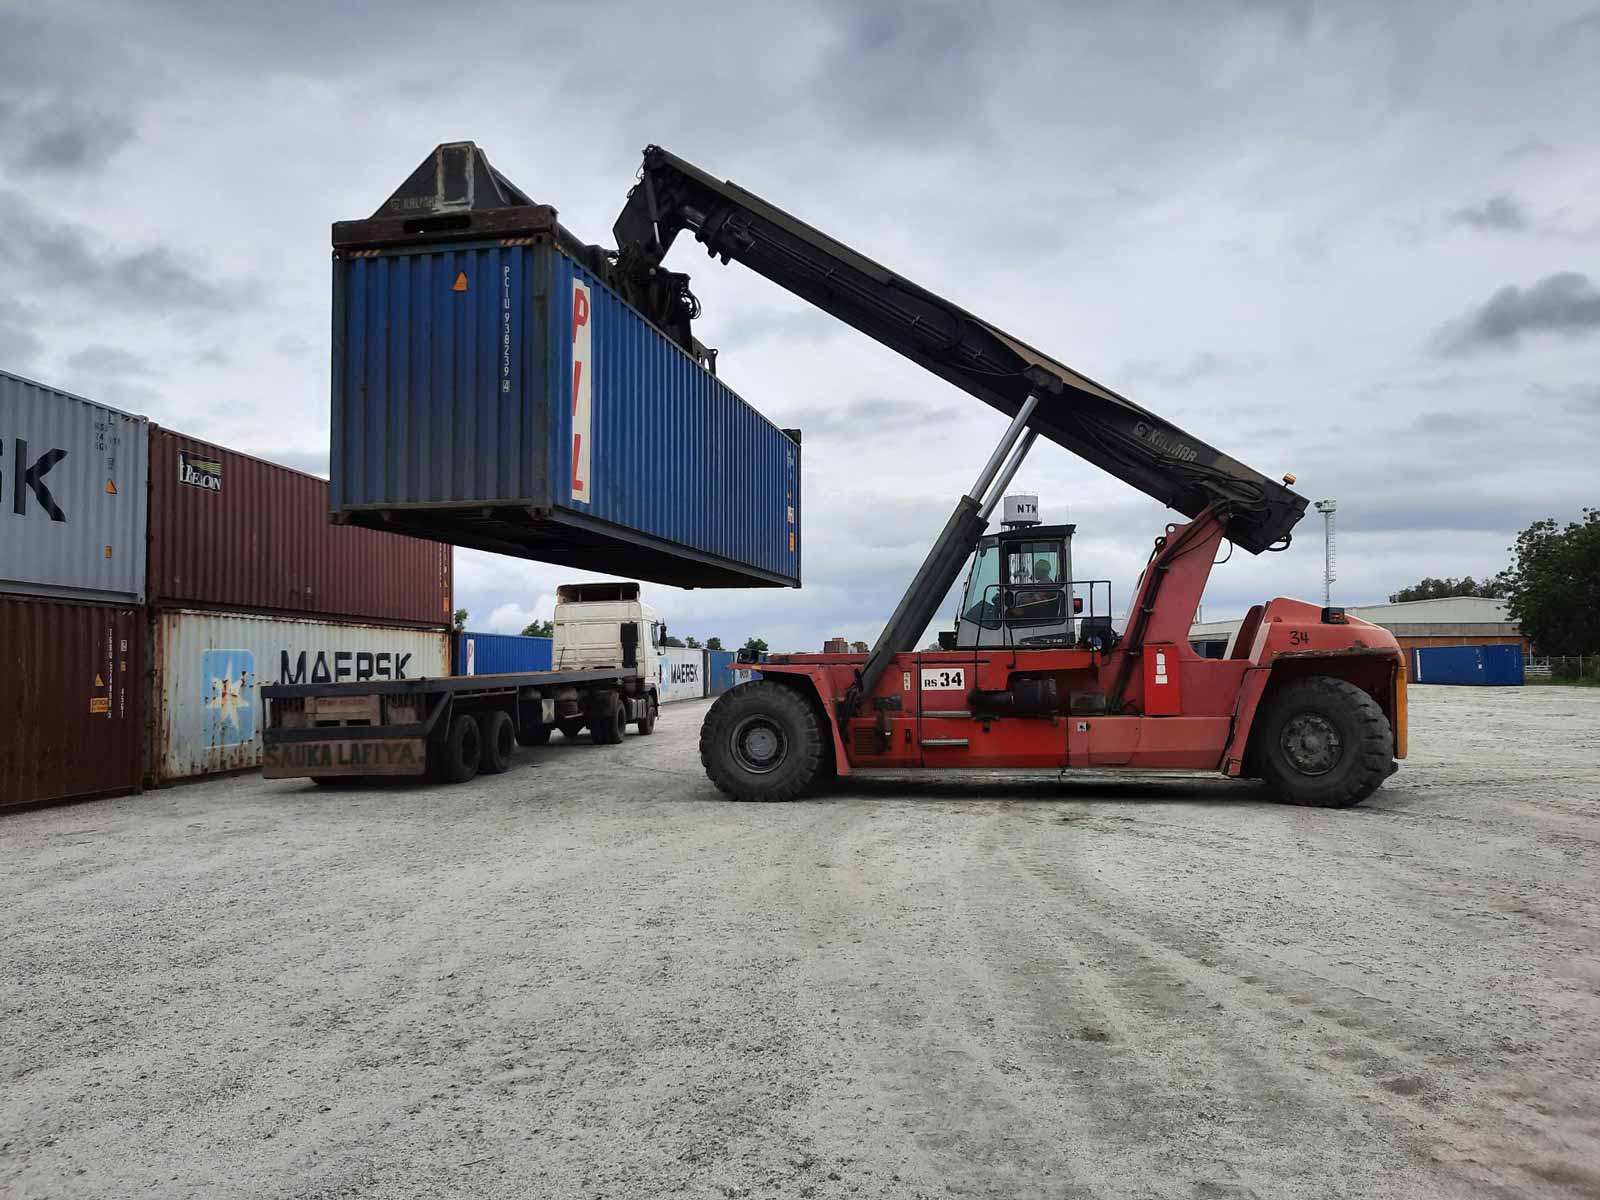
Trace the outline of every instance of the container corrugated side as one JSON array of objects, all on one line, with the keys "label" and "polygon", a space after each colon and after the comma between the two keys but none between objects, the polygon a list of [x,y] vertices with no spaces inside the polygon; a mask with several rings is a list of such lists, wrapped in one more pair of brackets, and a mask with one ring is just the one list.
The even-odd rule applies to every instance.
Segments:
[{"label": "container corrugated side", "polygon": [[442,627],[450,621],[453,551],[437,542],[331,523],[326,480],[160,428],[151,436],[151,526],[148,598],[153,605],[211,607]]},{"label": "container corrugated side", "polygon": [[[551,504],[571,514],[635,530],[799,583],[799,447],[716,377],[705,370],[612,291],[562,253],[549,254],[553,275],[547,309],[552,313],[549,395],[562,395],[564,382],[580,375],[583,309],[587,307],[590,326],[588,356],[593,374],[588,423],[580,422],[581,405],[552,403],[549,447]],[[586,432],[593,444],[586,461],[581,446]]]},{"label": "container corrugated side", "polygon": [[1525,668],[1521,645],[1513,644],[1487,644],[1451,646],[1419,647],[1412,650],[1409,675],[1411,684],[1434,684],[1514,686],[1525,683]]},{"label": "container corrugated side", "polygon": [[191,610],[164,610],[156,614],[151,761],[155,777],[161,782],[260,765],[265,714],[259,689],[262,684],[338,682],[448,676],[449,634],[438,631]]},{"label": "container corrugated side", "polygon": [[800,578],[800,447],[607,288],[544,239],[529,244],[410,247],[335,259],[332,470],[334,508],[346,521],[408,530],[461,545],[682,586],[797,586]]},{"label": "container corrugated side", "polygon": [[45,599],[0,597],[0,762],[0,807],[30,802],[136,791],[140,786],[144,744],[143,665],[144,611],[135,607],[76,603]]},{"label": "container corrugated side", "polygon": [[551,670],[553,662],[553,639],[549,638],[474,632],[466,631],[455,635],[454,671],[459,676],[520,673]]},{"label": "container corrugated side", "polygon": [[100,601],[142,603],[144,596],[146,564],[147,466],[147,421],[8,373],[0,372],[0,592]]},{"label": "container corrugated side", "polygon": [[731,689],[735,684],[734,664],[736,655],[732,651],[708,650],[706,654],[707,664],[707,695],[717,695]]}]

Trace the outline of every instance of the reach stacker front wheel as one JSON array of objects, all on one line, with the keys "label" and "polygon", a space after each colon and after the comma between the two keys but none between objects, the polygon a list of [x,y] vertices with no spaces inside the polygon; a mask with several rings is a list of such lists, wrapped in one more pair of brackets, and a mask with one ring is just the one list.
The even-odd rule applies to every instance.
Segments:
[{"label": "reach stacker front wheel", "polygon": [[1282,799],[1293,804],[1326,807],[1350,807],[1369,797],[1392,771],[1394,748],[1393,732],[1381,708],[1369,694],[1347,680],[1323,676],[1311,676],[1287,685],[1269,697],[1255,737],[1256,760],[1262,779]]},{"label": "reach stacker front wheel", "polygon": [[789,801],[799,796],[816,782],[823,760],[823,733],[816,712],[803,696],[790,687],[764,680],[743,684],[721,695],[707,715],[701,729],[700,754],[707,775],[722,792],[735,799],[747,801]]}]

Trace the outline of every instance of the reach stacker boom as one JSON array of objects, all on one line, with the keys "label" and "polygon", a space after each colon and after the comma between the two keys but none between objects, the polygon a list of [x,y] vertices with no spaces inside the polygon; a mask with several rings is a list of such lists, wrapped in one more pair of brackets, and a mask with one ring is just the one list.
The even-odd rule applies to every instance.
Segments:
[{"label": "reach stacker boom", "polygon": [[[685,278],[662,265],[677,235],[688,232],[716,258],[740,262],[1008,415],[1008,429],[953,512],[869,655],[776,655],[760,665],[760,678],[723,694],[705,717],[700,746],[705,771],[723,792],[742,800],[793,800],[830,775],[870,768],[1199,768],[1262,779],[1287,802],[1340,807],[1358,803],[1377,788],[1407,752],[1404,659],[1391,633],[1332,608],[1281,597],[1250,608],[1227,659],[1204,659],[1189,646],[1188,633],[1222,541],[1253,553],[1285,548],[1308,503],[1290,484],[1270,479],[1127,399],[740,188],[654,146],[614,228],[619,250],[608,274],[625,298],[694,355],[705,354],[688,330],[697,309]],[[1076,453],[1189,518],[1159,535],[1119,632],[1112,626],[1109,582],[1072,577],[1070,526],[1023,526],[984,536],[1001,495],[1040,435]],[[917,642],[970,559],[958,620],[935,651],[918,651]]]}]

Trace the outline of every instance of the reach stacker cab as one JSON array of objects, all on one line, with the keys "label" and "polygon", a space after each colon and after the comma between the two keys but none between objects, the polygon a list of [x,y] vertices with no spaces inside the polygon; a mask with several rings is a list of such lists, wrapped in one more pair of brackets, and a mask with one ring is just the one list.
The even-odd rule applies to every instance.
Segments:
[{"label": "reach stacker cab", "polygon": [[[871,768],[1201,769],[1262,779],[1290,803],[1347,807],[1371,795],[1407,752],[1404,661],[1393,635],[1340,611],[1282,597],[1251,607],[1228,659],[1204,659],[1191,649],[1187,635],[1222,543],[1254,554],[1286,547],[1309,502],[1292,490],[1293,476],[1271,479],[1127,399],[740,188],[652,145],[617,223],[611,286],[691,349],[688,278],[665,270],[662,261],[678,235],[690,232],[712,257],[739,261],[1009,416],[1010,426],[956,507],[869,655],[774,655],[760,665],[760,678],[721,695],[704,721],[699,749],[708,777],[738,800],[789,800],[831,775]],[[1110,583],[1072,578],[1069,526],[986,530],[1003,493],[1039,435],[1054,441],[1184,515],[1158,535],[1119,632],[1111,621]],[[936,652],[916,646],[970,559],[961,610]]]}]

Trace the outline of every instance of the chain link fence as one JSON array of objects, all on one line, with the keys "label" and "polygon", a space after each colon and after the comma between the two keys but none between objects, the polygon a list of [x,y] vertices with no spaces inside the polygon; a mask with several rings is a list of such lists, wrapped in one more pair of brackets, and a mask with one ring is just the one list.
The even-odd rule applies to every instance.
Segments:
[{"label": "chain link fence", "polygon": [[1525,664],[1526,676],[1568,680],[1585,679],[1600,681],[1600,655],[1584,655],[1580,656],[1561,656],[1529,657]]}]

